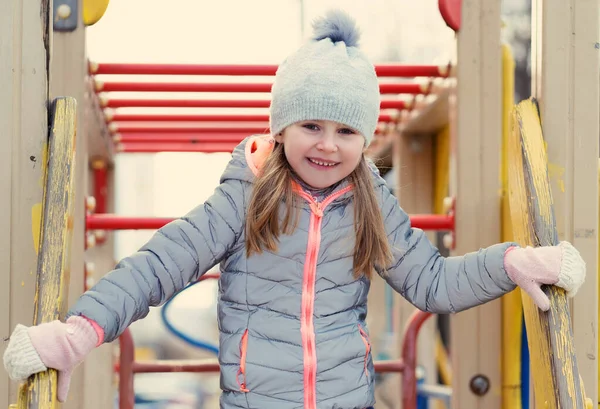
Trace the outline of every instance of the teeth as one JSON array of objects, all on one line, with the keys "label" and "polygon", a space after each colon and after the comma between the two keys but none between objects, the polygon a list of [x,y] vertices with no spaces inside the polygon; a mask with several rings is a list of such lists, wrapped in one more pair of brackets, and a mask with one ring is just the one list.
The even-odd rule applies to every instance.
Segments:
[{"label": "teeth", "polygon": [[335,163],[328,163],[322,162],[309,158],[310,161],[318,165],[323,166],[333,166],[337,164]]}]

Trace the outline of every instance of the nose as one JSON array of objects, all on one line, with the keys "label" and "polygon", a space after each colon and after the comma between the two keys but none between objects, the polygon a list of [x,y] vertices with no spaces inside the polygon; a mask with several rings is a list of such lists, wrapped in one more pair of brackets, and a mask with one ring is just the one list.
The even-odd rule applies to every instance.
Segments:
[{"label": "nose", "polygon": [[338,148],[335,133],[335,131],[328,130],[323,133],[322,139],[321,137],[317,145],[317,149],[324,152],[329,153],[337,152]]}]

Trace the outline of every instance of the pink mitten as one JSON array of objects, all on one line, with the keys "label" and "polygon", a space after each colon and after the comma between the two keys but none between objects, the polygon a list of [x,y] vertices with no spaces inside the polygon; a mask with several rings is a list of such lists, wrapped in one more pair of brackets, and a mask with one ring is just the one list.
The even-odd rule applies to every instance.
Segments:
[{"label": "pink mitten", "polygon": [[547,296],[541,289],[541,285],[545,284],[558,286],[565,289],[569,297],[573,297],[585,280],[586,266],[578,251],[569,242],[561,242],[558,246],[528,247],[524,248],[512,247],[505,252],[504,265],[508,275],[513,282],[527,292],[540,309],[547,311],[550,307],[550,302]]},{"label": "pink mitten", "polygon": [[68,393],[72,372],[88,353],[101,343],[103,337],[102,330],[93,322],[84,317],[72,316],[64,323],[57,320],[31,327],[27,327],[20,324],[16,326],[4,355],[4,365],[12,380],[23,380],[36,373],[52,368],[58,370],[58,401],[65,402]]}]

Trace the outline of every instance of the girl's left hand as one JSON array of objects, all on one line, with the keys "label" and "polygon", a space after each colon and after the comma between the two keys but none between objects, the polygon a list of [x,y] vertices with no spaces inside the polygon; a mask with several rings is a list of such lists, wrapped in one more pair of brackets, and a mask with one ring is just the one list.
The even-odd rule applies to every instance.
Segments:
[{"label": "girl's left hand", "polygon": [[573,297],[584,282],[586,274],[586,266],[578,251],[569,243],[563,241],[558,246],[530,247],[523,248],[517,247],[511,247],[505,252],[504,265],[508,275],[513,282],[527,292],[540,309],[547,311],[550,307],[550,300],[541,289],[541,285],[545,284],[558,286],[566,290],[569,297]]}]

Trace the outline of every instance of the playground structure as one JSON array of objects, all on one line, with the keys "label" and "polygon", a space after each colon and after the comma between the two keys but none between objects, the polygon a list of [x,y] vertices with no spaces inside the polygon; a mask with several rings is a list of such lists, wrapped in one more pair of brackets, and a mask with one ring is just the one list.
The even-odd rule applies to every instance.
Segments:
[{"label": "playground structure", "polygon": [[[86,287],[114,266],[111,231],[122,229],[155,229],[170,220],[144,217],[126,218],[112,214],[113,157],[117,154],[168,151],[224,152],[248,134],[265,132],[268,121],[264,114],[228,116],[127,115],[119,112],[119,107],[142,105],[142,101],[118,99],[111,93],[123,91],[268,92],[269,87],[261,84],[171,83],[116,82],[109,79],[112,74],[140,75],[146,73],[191,75],[274,75],[275,66],[209,66],[88,63],[85,50],[85,25],[97,21],[104,11],[89,12],[101,2],[41,2],[24,4],[13,0],[0,7],[0,38],[11,39],[1,44],[2,54],[13,57],[0,59],[0,132],[5,140],[1,163],[1,190],[11,192],[0,201],[2,221],[0,264],[3,268],[0,327],[5,338],[16,324],[57,318]],[[510,49],[501,43],[500,1],[440,1],[440,11],[448,25],[456,31],[456,57],[445,66],[378,65],[377,73],[384,80],[381,126],[369,153],[384,169],[394,165],[396,194],[416,227],[452,233],[439,244],[458,255],[504,240],[512,240],[515,220],[508,208],[508,170],[520,165],[508,154],[513,102]],[[600,5],[582,0],[534,2],[532,94],[539,99],[558,237],[573,242],[589,265],[586,283],[561,318],[572,316],[573,339],[565,335],[565,343],[574,345],[578,371],[585,386],[585,396],[598,403],[598,287],[597,274],[599,90],[598,31]],[[453,408],[526,408],[530,402],[521,402],[520,355],[523,304],[526,316],[532,312],[517,290],[502,299],[451,317],[450,364]],[[45,265],[47,233],[59,228],[46,227],[49,202],[54,164],[46,162],[48,140],[66,135],[77,124],[76,165],[74,179],[73,216],[62,231],[72,230],[70,269],[56,265],[55,270],[61,280],[50,284],[35,273]],[[393,303],[397,339],[393,356],[400,357],[400,337],[405,342],[401,361],[383,361],[376,366],[380,371],[402,371],[403,408],[414,408],[417,389],[414,363],[425,368],[427,386],[437,383],[435,321],[394,294]],[[113,349],[118,345],[106,345],[93,352],[74,376],[67,407],[93,409],[113,406]],[[172,365],[135,362],[128,332],[120,340],[120,408],[131,408],[133,369],[173,371]],[[381,303],[385,290],[382,280],[373,281],[370,334],[384,333]],[[36,407],[51,407],[53,382],[40,375],[30,392],[40,403]],[[2,374],[0,405],[17,403],[17,387]],[[240,100],[231,96],[228,104],[260,109],[268,107],[268,100]],[[151,100],[155,106],[201,104],[187,100]],[[411,332],[400,333],[404,325],[419,333],[416,357]],[[191,362],[186,370],[219,370],[214,364],[200,366]],[[554,389],[577,384],[576,379],[555,380]],[[400,376],[395,375],[393,385],[400,406]],[[529,344],[542,345],[541,334],[530,334]],[[540,373],[544,364],[532,361],[532,374]],[[203,100],[204,106],[216,107],[218,102]],[[418,81],[401,81],[401,77],[419,77]],[[54,114],[49,125],[48,104]],[[80,23],[71,31],[72,18]],[[58,242],[69,243],[65,234]]]}]

